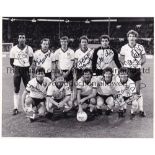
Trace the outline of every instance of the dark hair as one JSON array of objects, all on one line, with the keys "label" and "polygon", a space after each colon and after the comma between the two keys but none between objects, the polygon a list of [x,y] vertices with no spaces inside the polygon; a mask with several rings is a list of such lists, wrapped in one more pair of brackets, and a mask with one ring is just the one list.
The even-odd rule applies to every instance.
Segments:
[{"label": "dark hair", "polygon": [[63,76],[63,73],[59,72],[61,71],[56,71],[55,74],[55,79],[59,77]]},{"label": "dark hair", "polygon": [[87,40],[87,43],[89,41],[87,36],[86,35],[82,35],[84,36],[81,36],[79,40],[80,40],[80,43],[82,39]]},{"label": "dark hair", "polygon": [[127,37],[131,34],[135,35],[135,37],[138,37],[138,32],[134,30],[129,30],[127,34]]},{"label": "dark hair", "polygon": [[41,41],[41,45],[43,42],[44,41],[48,41],[48,42],[50,46],[50,39],[48,38],[43,38]]},{"label": "dark hair", "polygon": [[109,42],[110,40],[110,39],[109,35],[101,35],[100,38],[100,43],[102,39],[108,39]]},{"label": "dark hair", "polygon": [[63,36],[60,38],[60,42],[62,39],[64,41],[65,40],[69,41],[69,38],[67,36]]},{"label": "dark hair", "polygon": [[107,67],[103,70],[102,74],[104,75],[106,72],[111,72],[109,73],[113,74],[113,71],[111,67]]},{"label": "dark hair", "polygon": [[35,73],[37,74],[39,72],[44,72],[45,75],[45,69],[43,67],[37,66],[39,67],[36,67]]},{"label": "dark hair", "polygon": [[93,73],[91,69],[87,68],[85,68],[82,73],[84,76],[84,73],[89,72],[92,76]]},{"label": "dark hair", "polygon": [[127,68],[123,67],[119,69],[118,74],[123,73],[129,74],[128,73],[128,72]]},{"label": "dark hair", "polygon": [[19,38],[19,35],[23,35],[26,36],[25,33],[21,32],[19,32],[18,35]]}]

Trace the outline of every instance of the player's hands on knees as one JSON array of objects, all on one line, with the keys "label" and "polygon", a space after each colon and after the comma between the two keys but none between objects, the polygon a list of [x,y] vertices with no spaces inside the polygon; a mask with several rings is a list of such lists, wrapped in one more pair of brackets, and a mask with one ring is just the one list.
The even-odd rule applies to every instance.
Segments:
[{"label": "player's hands on knees", "polygon": [[51,109],[53,105],[52,103],[48,103],[48,108]]}]

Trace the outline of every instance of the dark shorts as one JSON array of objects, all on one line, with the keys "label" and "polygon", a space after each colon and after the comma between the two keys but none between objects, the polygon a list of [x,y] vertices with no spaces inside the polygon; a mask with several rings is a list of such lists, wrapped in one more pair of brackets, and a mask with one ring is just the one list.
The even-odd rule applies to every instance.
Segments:
[{"label": "dark shorts", "polygon": [[38,106],[41,102],[45,102],[46,100],[46,98],[40,99],[36,98],[32,98],[32,99],[34,102],[33,106]]},{"label": "dark shorts", "polygon": [[140,68],[127,68],[128,72],[128,74],[129,78],[135,82],[141,80],[141,72]]},{"label": "dark shorts", "polygon": [[[101,97],[101,99],[102,97],[105,102],[107,98],[112,97],[114,96],[112,95],[101,95],[97,93],[97,96]],[[106,101],[105,104],[107,104]]]},{"label": "dark shorts", "polygon": [[123,97],[124,101],[128,100],[130,97]]},{"label": "dark shorts", "polygon": [[[59,108],[55,105],[53,104],[52,106],[54,115],[56,112],[58,114],[63,113],[64,107]],[[62,101],[62,99],[54,99],[54,101],[58,103]]]},{"label": "dark shorts", "polygon": [[[90,99],[88,99],[84,102],[87,104],[90,104]],[[88,97],[86,96],[81,95],[81,99],[86,98],[84,97]]]},{"label": "dark shorts", "polygon": [[20,89],[20,86],[21,80],[22,78],[25,88],[27,85],[27,84],[30,80],[29,67],[22,67],[14,66],[14,89],[15,93],[18,93]]}]

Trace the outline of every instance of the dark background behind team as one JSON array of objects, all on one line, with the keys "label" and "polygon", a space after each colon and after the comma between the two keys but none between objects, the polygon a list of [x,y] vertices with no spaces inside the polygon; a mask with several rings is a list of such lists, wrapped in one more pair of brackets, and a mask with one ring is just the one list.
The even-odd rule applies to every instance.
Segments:
[{"label": "dark background behind team", "polygon": [[59,47],[59,38],[64,35],[67,35],[70,39],[69,47],[74,48],[72,49],[77,49],[79,45],[79,38],[83,35],[87,35],[89,39],[89,44],[100,44],[99,39],[100,35],[104,34],[108,34],[111,38],[110,43],[113,48],[117,49],[118,53],[122,45],[123,45],[127,42],[126,38],[126,34],[129,29],[135,29],[139,34],[139,38],[138,42],[144,45],[147,54],[154,54],[153,46],[154,40],[153,41],[154,35],[154,25],[153,27],[154,19],[152,18],[114,18],[116,17],[108,18],[97,18],[93,17],[93,18],[88,17],[82,18],[78,17],[74,18],[68,17],[60,17],[62,18],[56,17],[52,18],[42,17],[21,17],[23,18],[17,17],[3,17],[3,34],[2,39],[3,43],[12,43],[17,44],[17,35],[19,32],[23,32],[26,34],[27,42],[34,50],[34,51],[40,48],[40,40],[45,37],[50,39],[51,43],[50,48],[54,50]]}]

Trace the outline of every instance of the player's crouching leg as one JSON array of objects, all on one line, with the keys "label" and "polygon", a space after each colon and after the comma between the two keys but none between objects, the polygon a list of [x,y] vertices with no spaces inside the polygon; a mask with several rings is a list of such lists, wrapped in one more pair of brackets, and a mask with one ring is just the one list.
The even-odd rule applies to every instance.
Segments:
[{"label": "player's crouching leg", "polygon": [[38,115],[42,117],[44,117],[45,116],[47,111],[46,107],[45,102],[40,102],[40,104],[38,106]]},{"label": "player's crouching leg", "polygon": [[96,107],[96,99],[95,98],[91,98],[90,101],[89,108],[90,106],[90,112],[91,112],[95,111]]},{"label": "player's crouching leg", "polygon": [[73,102],[70,100],[64,104],[64,108],[63,112],[67,112],[71,110],[73,107]]},{"label": "player's crouching leg", "polygon": [[135,95],[132,97],[132,99],[131,104],[132,102],[131,108],[131,112],[130,110],[131,116],[130,114],[130,119],[133,119],[135,116],[138,109],[138,104],[137,100],[138,98],[137,97],[139,96]]},{"label": "player's crouching leg", "polygon": [[109,96],[106,100],[107,106],[107,108],[105,113],[106,115],[110,115],[113,111],[114,101],[113,96]]},{"label": "player's crouching leg", "polygon": [[103,98],[99,96],[97,96],[97,103],[96,107],[97,113],[98,115],[102,115],[102,111],[104,102]]},{"label": "player's crouching leg", "polygon": [[26,117],[29,118],[30,122],[34,121],[36,118],[37,108],[34,106],[33,105],[35,104],[33,99],[28,95],[27,94],[25,101],[25,103],[23,107],[25,114],[26,112]]},{"label": "player's crouching leg", "polygon": [[114,100],[115,106],[115,108],[118,108],[118,117],[125,117],[125,115],[124,115],[126,112],[127,106],[127,102],[126,104],[125,99],[129,99],[127,98],[126,98],[119,94],[120,95],[116,95]]}]

